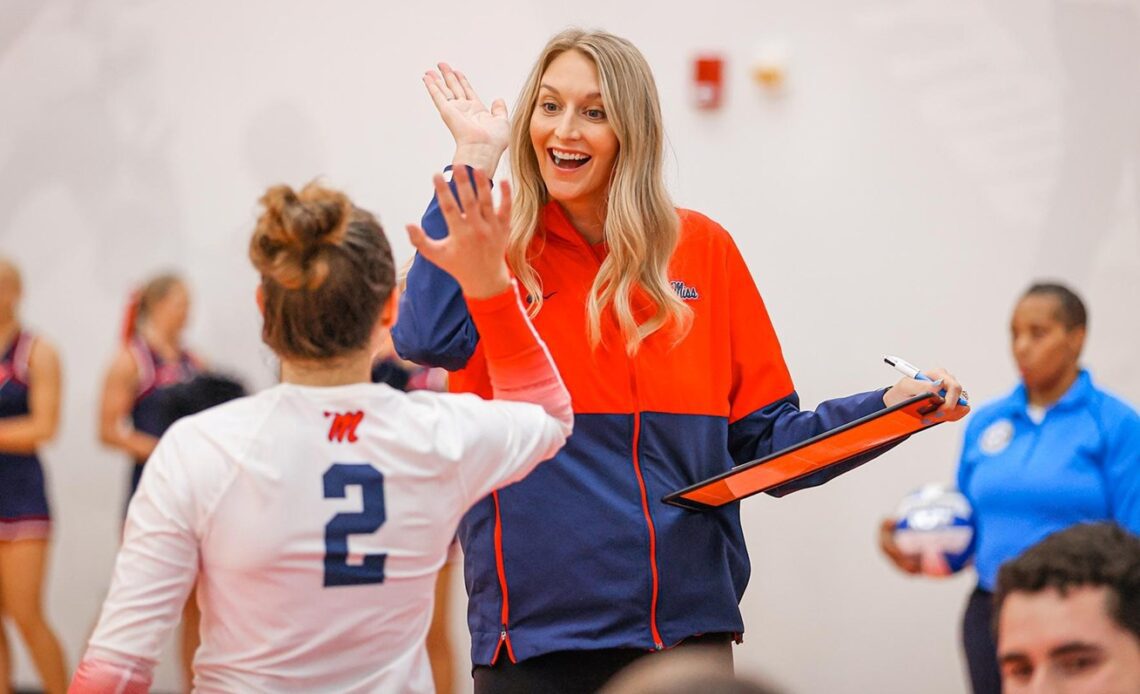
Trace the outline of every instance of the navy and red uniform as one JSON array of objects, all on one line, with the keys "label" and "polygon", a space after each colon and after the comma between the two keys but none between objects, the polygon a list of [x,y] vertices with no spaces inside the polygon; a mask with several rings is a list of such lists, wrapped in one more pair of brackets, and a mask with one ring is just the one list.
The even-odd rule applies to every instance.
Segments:
[{"label": "navy and red uniform", "polygon": [[[139,380],[136,395],[131,412],[132,426],[138,431],[160,438],[170,424],[167,406],[164,400],[165,392],[170,386],[188,381],[201,372],[201,365],[189,351],[181,350],[177,361],[166,361],[141,337],[136,335],[129,340],[128,347],[135,360]],[[132,473],[128,501],[137,488],[143,472],[145,460],[136,460]]]},{"label": "navy and red uniform", "polygon": [[[679,210],[682,233],[668,272],[674,288],[693,310],[692,327],[678,344],[669,329],[649,335],[635,356],[628,355],[612,314],[603,317],[603,346],[593,350],[586,338],[586,299],[607,249],[589,245],[571,225],[558,203],[545,206],[530,257],[543,283],[544,305],[532,322],[546,342],[572,396],[576,429],[563,450],[524,480],[496,492],[472,508],[461,525],[474,665],[490,665],[504,657],[516,662],[560,651],[668,648],[698,634],[743,633],[739,603],[749,579],[750,567],[737,504],[704,514],[660,503],[662,495],[884,408],[881,390],[824,402],[815,412],[802,410],[762,300],[739,251],[725,229],[695,211]],[[393,337],[398,354],[407,359],[452,370],[451,389],[490,396],[483,346],[455,281],[418,255],[410,272]],[[874,456],[868,456],[779,488],[777,495],[820,484]],[[447,236],[446,224],[434,198],[421,223],[432,238]],[[650,308],[644,295],[634,294],[634,306],[641,320]]]},{"label": "navy and red uniform", "polygon": [[[50,534],[50,512],[46,494],[43,470],[37,455],[6,452],[0,451],[0,541],[11,541],[29,539],[46,539]],[[28,416],[30,412],[28,399],[29,387],[29,365],[30,355],[36,338],[29,332],[19,331],[0,359],[0,418]]]}]

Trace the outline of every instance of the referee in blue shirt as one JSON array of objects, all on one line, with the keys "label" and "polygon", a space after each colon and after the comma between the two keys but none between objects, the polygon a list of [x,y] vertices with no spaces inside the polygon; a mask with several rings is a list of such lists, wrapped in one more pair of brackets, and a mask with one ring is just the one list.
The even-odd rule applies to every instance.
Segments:
[{"label": "referee in blue shirt", "polygon": [[[1079,363],[1087,329],[1087,312],[1080,298],[1064,285],[1042,283],[1031,286],[1017,303],[1011,322],[1012,349],[1022,381],[1009,395],[975,410],[966,430],[957,483],[973,507],[977,531],[976,568],[979,582],[967,605],[963,627],[963,638],[974,694],[1000,693],[1001,682],[992,630],[992,593],[999,567],[1051,533],[1081,522],[1112,520],[1140,535],[1140,416],[1129,404],[1099,388]],[[903,571],[918,573],[918,559],[902,554],[892,540],[893,521],[885,521],[879,538],[884,551]]]}]

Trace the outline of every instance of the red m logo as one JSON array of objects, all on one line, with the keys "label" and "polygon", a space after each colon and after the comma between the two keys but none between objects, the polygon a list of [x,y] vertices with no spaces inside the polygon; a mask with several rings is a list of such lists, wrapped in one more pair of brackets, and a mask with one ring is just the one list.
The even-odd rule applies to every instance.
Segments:
[{"label": "red m logo", "polygon": [[342,413],[325,412],[324,415],[333,419],[329,429],[328,437],[328,441],[343,442],[347,437],[348,442],[357,442],[356,430],[363,418],[364,414],[361,410],[356,412]]}]

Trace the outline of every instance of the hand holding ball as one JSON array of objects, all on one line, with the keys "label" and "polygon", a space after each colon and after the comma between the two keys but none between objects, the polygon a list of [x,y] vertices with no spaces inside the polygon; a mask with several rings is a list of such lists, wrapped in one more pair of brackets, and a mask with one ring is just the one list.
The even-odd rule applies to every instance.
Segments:
[{"label": "hand holding ball", "polygon": [[901,553],[919,557],[921,574],[932,576],[947,576],[962,570],[972,559],[975,543],[975,534],[972,508],[964,496],[955,490],[938,485],[927,485],[904,497],[898,508],[892,539]]}]

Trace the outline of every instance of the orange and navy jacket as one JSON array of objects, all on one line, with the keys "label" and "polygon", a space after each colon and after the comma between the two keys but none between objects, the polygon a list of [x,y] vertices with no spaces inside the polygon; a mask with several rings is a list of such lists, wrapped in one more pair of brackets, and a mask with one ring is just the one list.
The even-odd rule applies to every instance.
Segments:
[{"label": "orange and navy jacket", "polygon": [[[725,229],[696,212],[680,210],[681,236],[669,268],[670,283],[693,310],[692,327],[679,343],[667,328],[648,337],[634,357],[628,355],[612,314],[603,319],[604,345],[592,350],[586,336],[586,298],[606,251],[583,240],[556,202],[544,207],[531,261],[542,279],[543,307],[532,322],[548,346],[572,396],[576,430],[560,452],[520,482],[501,489],[474,506],[460,525],[474,664],[490,665],[504,654],[515,662],[553,651],[613,648],[663,649],[700,633],[744,632],[738,605],[751,572],[737,504],[703,514],[660,503],[663,495],[883,408],[882,390],[825,402],[814,412],[802,411],[766,309],[739,251]],[[480,340],[455,280],[418,255],[411,269],[393,335],[397,352],[406,359],[451,370],[451,389],[491,396]],[[865,461],[869,456],[780,488],[777,495],[823,482]],[[430,237],[446,237],[446,224],[434,198],[421,222]],[[645,297],[635,295],[635,307],[646,310]]]}]

